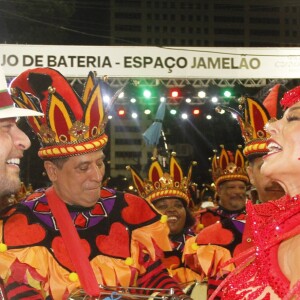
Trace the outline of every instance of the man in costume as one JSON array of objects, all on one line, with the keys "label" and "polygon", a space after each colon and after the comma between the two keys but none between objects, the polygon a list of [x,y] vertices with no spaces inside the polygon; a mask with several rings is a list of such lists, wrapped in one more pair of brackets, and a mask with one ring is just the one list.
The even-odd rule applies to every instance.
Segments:
[{"label": "man in costume", "polygon": [[169,237],[172,244],[172,251],[166,251],[164,260],[163,261],[171,276],[183,285],[190,284],[196,280],[201,281],[200,275],[194,272],[183,264],[182,259],[182,254],[185,243],[188,239],[195,235],[191,227],[194,225],[195,221],[189,208],[192,203],[191,194],[190,190],[192,187],[191,179],[193,166],[196,162],[191,163],[187,176],[184,176],[183,171],[176,158],[175,153],[171,153],[168,171],[162,166],[158,159],[154,158],[149,168],[148,174],[148,178],[143,179],[141,175],[132,167],[127,167],[130,169],[133,181],[139,195],[154,205],[157,210],[167,217],[167,223],[170,230]]},{"label": "man in costume", "polygon": [[44,160],[44,167],[53,186],[37,190],[19,204],[7,210],[1,217],[1,231],[0,274],[5,284],[5,290],[8,298],[27,299],[66,299],[70,297],[101,297],[110,292],[107,287],[122,287],[129,293],[128,287],[135,287],[134,293],[148,296],[159,289],[160,294],[168,294],[170,290],[181,299],[187,298],[174,280],[169,276],[160,259],[164,250],[170,249],[167,225],[161,215],[142,198],[127,193],[123,194],[101,186],[105,170],[103,148],[107,142],[108,138],[104,131],[106,116],[101,91],[101,84],[96,78],[94,73],[90,72],[81,97],[76,93],[63,75],[51,68],[39,68],[23,72],[10,84],[14,101],[21,107],[30,107],[36,110],[45,112],[45,118],[33,118],[28,120],[32,128],[41,141],[41,147],[37,155]]},{"label": "man in costume", "polygon": [[[218,206],[214,207],[208,207],[205,209],[201,209],[195,213],[197,224],[194,231],[198,232],[208,226],[220,221],[225,218],[230,218],[230,219],[245,215],[246,189],[249,179],[246,172],[243,157],[239,149],[236,153],[236,158],[233,158],[231,154],[224,149],[221,149],[221,157],[219,160],[217,155],[214,155],[212,165],[212,175],[216,191],[216,196],[218,200]],[[236,173],[232,168],[239,168],[236,170],[243,170],[239,173]],[[244,165],[234,165],[237,163],[241,163]],[[233,161],[238,158],[238,161]]]}]

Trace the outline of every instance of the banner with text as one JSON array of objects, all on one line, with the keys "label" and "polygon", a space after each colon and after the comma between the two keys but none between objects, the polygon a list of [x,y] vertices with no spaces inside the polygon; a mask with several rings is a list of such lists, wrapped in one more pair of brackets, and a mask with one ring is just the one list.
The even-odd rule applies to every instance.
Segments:
[{"label": "banner with text", "polygon": [[0,65],[4,70],[6,76],[15,76],[27,69],[39,67],[52,67],[60,71],[67,77],[86,77],[89,71],[96,71],[99,76],[107,75],[111,77],[129,78],[189,78],[208,79],[213,78],[217,79],[252,78],[300,78],[300,48],[262,48],[196,47],[161,47],[131,46],[77,46],[0,44]]}]

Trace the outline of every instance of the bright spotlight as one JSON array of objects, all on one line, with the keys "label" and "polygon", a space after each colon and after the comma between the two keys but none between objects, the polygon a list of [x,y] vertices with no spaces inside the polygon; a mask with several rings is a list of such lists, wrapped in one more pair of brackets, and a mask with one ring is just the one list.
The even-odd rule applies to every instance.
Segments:
[{"label": "bright spotlight", "polygon": [[132,103],[136,103],[136,99],[135,98],[131,98],[130,101]]},{"label": "bright spotlight", "polygon": [[204,91],[199,91],[198,93],[198,97],[201,98],[205,98],[206,96],[206,92]]},{"label": "bright spotlight", "polygon": [[184,119],[188,119],[188,117],[187,113],[182,113],[181,118]]},{"label": "bright spotlight", "polygon": [[166,100],[166,98],[164,97],[160,97],[160,102],[165,102]]},{"label": "bright spotlight", "polygon": [[110,97],[108,95],[104,95],[103,98],[104,103],[109,103],[110,101]]},{"label": "bright spotlight", "polygon": [[124,98],[124,92],[121,92],[118,97],[118,98],[122,99],[120,98]]},{"label": "bright spotlight", "polygon": [[170,112],[170,114],[175,115],[176,115],[177,111],[175,109],[171,109]]},{"label": "bright spotlight", "polygon": [[151,110],[149,109],[145,109],[144,112],[144,114],[148,115],[151,114]]},{"label": "bright spotlight", "polygon": [[207,115],[206,118],[207,119],[209,120],[213,118],[212,117],[211,115]]},{"label": "bright spotlight", "polygon": [[191,103],[192,99],[191,101],[191,98],[186,98],[185,101],[187,103]]},{"label": "bright spotlight", "polygon": [[134,111],[131,115],[133,119],[136,119],[138,116],[139,115],[135,112]]},{"label": "bright spotlight", "polygon": [[218,102],[218,98],[214,96],[214,97],[211,98],[211,102],[213,103],[217,103]]}]

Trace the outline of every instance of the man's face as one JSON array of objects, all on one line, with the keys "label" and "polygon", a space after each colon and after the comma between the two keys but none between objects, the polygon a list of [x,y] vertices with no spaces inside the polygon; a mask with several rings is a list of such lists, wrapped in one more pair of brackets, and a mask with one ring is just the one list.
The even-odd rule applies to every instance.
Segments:
[{"label": "man's face", "polygon": [[226,181],[222,183],[217,187],[217,191],[219,198],[219,204],[225,208],[226,209],[232,211],[241,209],[245,207],[246,197],[246,186],[245,182],[237,180],[234,180],[230,181]]},{"label": "man's face", "polygon": [[10,194],[18,192],[20,188],[20,184],[19,173],[20,171],[19,166],[20,160],[23,155],[23,151],[30,147],[30,141],[26,134],[17,127],[16,122],[16,118],[8,118],[6,119],[0,119],[0,197]]},{"label": "man's face", "polygon": [[186,220],[186,209],[183,204],[182,201],[176,198],[168,198],[170,199],[165,199],[157,200],[154,204],[154,205],[159,212],[163,214],[168,216],[168,225],[170,230],[170,234],[178,234],[182,232],[184,228]]},{"label": "man's face", "polygon": [[248,167],[247,168],[247,172],[250,179],[251,184],[256,188],[258,195],[258,200],[261,202],[266,202],[270,200],[274,200],[278,199],[284,195],[284,191],[280,185],[272,180],[261,173],[261,167],[263,163],[263,158],[261,157],[257,157],[252,161],[250,162]]},{"label": "man's face", "polygon": [[56,191],[60,197],[65,203],[86,207],[90,207],[96,204],[99,199],[100,195],[101,184],[105,173],[104,155],[101,149],[100,151],[92,152],[87,154],[71,157],[66,160],[61,168],[49,161],[45,161],[45,167],[48,175]]}]

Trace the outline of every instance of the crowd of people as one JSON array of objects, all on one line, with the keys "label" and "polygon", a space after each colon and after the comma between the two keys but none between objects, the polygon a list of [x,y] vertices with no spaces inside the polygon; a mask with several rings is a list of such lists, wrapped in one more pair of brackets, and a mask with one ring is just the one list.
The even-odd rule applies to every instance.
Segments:
[{"label": "crowd of people", "polygon": [[243,148],[227,149],[222,146],[212,159],[212,178],[214,185],[214,194],[208,205],[195,208],[193,202],[195,185],[192,180],[193,161],[185,176],[175,153],[171,154],[166,165],[161,163],[158,155],[149,165],[148,178],[143,178],[133,166],[128,165],[137,193],[120,192],[103,185],[105,170],[105,147],[109,138],[105,132],[107,116],[101,93],[101,82],[93,72],[89,72],[81,96],[76,92],[65,77],[57,70],[50,68],[37,68],[24,71],[11,82],[9,94],[4,74],[0,73],[0,164],[0,199],[20,192],[19,164],[25,150],[30,147],[30,140],[17,126],[18,117],[25,117],[42,145],[37,154],[43,160],[45,170],[51,183],[51,187],[41,187],[24,195],[17,203],[2,205],[0,217],[0,299],[105,299],[206,299],[298,299],[300,295],[300,271],[298,255],[300,230],[298,221],[300,217],[298,165],[300,161],[300,139],[298,134],[300,115],[300,86],[286,92],[281,101],[283,115],[278,121],[277,98],[272,95],[262,103],[249,97],[241,98],[242,113],[236,113],[245,144]]}]

